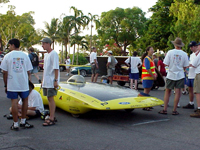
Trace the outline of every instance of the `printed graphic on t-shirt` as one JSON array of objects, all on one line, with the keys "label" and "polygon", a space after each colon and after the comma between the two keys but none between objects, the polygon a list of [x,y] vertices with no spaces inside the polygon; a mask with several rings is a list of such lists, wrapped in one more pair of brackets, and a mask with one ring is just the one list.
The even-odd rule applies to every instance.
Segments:
[{"label": "printed graphic on t-shirt", "polygon": [[175,65],[179,65],[181,61],[182,57],[182,56],[175,54],[174,55],[173,62]]},{"label": "printed graphic on t-shirt", "polygon": [[13,58],[13,71],[17,73],[21,73],[23,71],[24,59],[25,58]]}]

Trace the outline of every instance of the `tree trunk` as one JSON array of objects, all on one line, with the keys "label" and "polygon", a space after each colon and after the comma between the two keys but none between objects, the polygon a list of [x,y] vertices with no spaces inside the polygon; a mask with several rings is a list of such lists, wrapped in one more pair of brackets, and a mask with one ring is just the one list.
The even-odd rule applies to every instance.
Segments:
[{"label": "tree trunk", "polygon": [[74,60],[75,52],[75,44],[74,46],[73,55],[72,62],[72,66],[74,64]]},{"label": "tree trunk", "polygon": [[79,65],[78,62],[79,50],[79,44],[78,46],[76,59],[76,65]]}]

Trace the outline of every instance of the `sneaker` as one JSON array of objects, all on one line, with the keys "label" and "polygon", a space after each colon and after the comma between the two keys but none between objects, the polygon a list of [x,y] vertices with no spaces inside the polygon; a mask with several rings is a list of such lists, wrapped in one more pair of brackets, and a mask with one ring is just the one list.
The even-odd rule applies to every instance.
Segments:
[{"label": "sneaker", "polygon": [[11,115],[10,113],[7,117],[8,120],[13,119],[12,113]]},{"label": "sneaker", "polygon": [[20,127],[27,128],[33,128],[34,126],[30,124],[26,121],[25,124],[20,123]]},{"label": "sneaker", "polygon": [[177,108],[180,108],[181,107],[180,103],[178,103]]},{"label": "sneaker", "polygon": [[189,102],[187,105],[182,107],[182,108],[187,109],[194,109],[194,104],[191,105]]},{"label": "sneaker", "polygon": [[191,114],[190,113],[190,117],[193,117],[200,118],[200,109],[198,109],[195,113]]},{"label": "sneaker", "polygon": [[14,122],[10,128],[12,130],[18,131],[19,129],[19,127],[14,127]]}]

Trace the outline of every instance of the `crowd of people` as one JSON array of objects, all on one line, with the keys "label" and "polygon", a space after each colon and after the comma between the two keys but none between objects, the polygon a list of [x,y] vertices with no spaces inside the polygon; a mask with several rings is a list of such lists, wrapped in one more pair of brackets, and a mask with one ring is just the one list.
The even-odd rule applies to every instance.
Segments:
[{"label": "crowd of people", "polygon": [[[11,127],[12,130],[18,130],[19,126],[25,128],[33,128],[33,126],[27,122],[27,116],[40,116],[42,111],[44,111],[42,100],[40,94],[34,89],[34,85],[31,81],[31,73],[33,73],[38,80],[43,90],[43,95],[48,97],[49,105],[49,117],[46,117],[43,126],[49,126],[54,125],[56,121],[55,116],[55,111],[56,107],[54,97],[57,93],[57,89],[59,85],[60,76],[59,67],[59,59],[58,55],[51,47],[52,42],[50,38],[43,38],[41,41],[43,49],[47,51],[44,58],[44,64],[43,79],[41,80],[36,73],[38,72],[37,67],[38,64],[34,61],[35,57],[33,48],[29,48],[29,56],[19,50],[20,44],[19,39],[12,39],[8,41],[10,52],[4,58],[1,63],[1,68],[3,71],[3,78],[5,90],[7,98],[11,99],[10,115],[9,117],[13,119],[13,123]],[[154,56],[154,51],[152,46],[147,47],[145,52],[140,59],[135,51],[132,56],[126,59],[124,63],[129,67],[130,87],[132,90],[134,82],[134,90],[138,90],[138,81],[140,77],[139,71],[141,68],[141,77],[144,90],[137,95],[140,96],[150,96],[150,92],[154,83],[160,73],[166,82],[164,98],[164,108],[157,113],[166,115],[170,96],[173,89],[175,93],[174,100],[174,105],[172,115],[178,115],[177,107],[181,96],[181,90],[187,85],[189,93],[189,103],[182,108],[189,109],[194,109],[194,95],[196,96],[197,106],[197,110],[189,116],[194,117],[200,117],[200,84],[198,84],[200,79],[200,43],[198,44],[194,41],[190,42],[189,46],[192,53],[188,59],[188,54],[181,49],[185,45],[180,38],[176,38],[173,42],[174,49],[168,51],[164,59],[155,55]],[[91,72],[92,70],[91,82],[96,82],[99,74],[99,67],[98,65],[96,48],[94,46],[90,55]],[[115,67],[118,62],[114,56],[112,51],[108,51],[108,58],[106,66],[107,68],[107,76],[110,84],[112,84],[113,75],[115,71]],[[70,64],[70,58],[67,58],[66,63]],[[144,108],[144,110],[150,111],[153,108]],[[188,78],[185,73],[188,68]],[[18,123],[18,118],[21,118],[20,123]],[[165,70],[166,66],[168,67],[168,71]],[[20,100],[17,98],[20,97]]]},{"label": "crowd of people", "polygon": [[[160,56],[158,57],[154,52],[153,47],[149,46],[144,53],[141,58],[137,57],[137,52],[133,52],[133,56],[130,57],[125,60],[125,64],[129,67],[130,88],[133,89],[133,80],[134,82],[134,89],[137,90],[138,88],[139,70],[140,66],[142,71],[141,77],[144,90],[143,92],[140,92],[138,96],[150,96],[149,94],[151,90],[155,80],[157,80],[158,72],[161,74],[165,82],[165,93],[163,98],[164,100],[163,110],[159,111],[159,114],[167,114],[167,109],[171,92],[173,89],[175,94],[174,99],[174,105],[172,115],[178,115],[179,113],[176,109],[180,106],[179,102],[181,95],[181,90],[184,95],[187,92],[186,87],[188,87],[189,95],[189,103],[185,106],[182,107],[185,109],[194,109],[194,94],[196,95],[197,105],[197,109],[194,113],[189,116],[194,117],[200,117],[200,94],[198,80],[200,80],[200,62],[198,58],[200,57],[198,54],[200,50],[200,42],[198,45],[195,41],[191,41],[189,45],[188,45],[192,53],[188,59],[188,54],[181,49],[184,45],[181,38],[177,38],[173,41],[171,41],[174,46],[174,49],[168,51],[165,57]],[[112,55],[112,51],[108,51],[108,62],[106,66],[107,68],[107,77],[112,85],[112,79],[114,68],[118,61],[114,59]],[[90,57],[91,68],[92,70],[92,75],[91,82],[95,82],[98,80],[93,80],[94,76],[99,74],[97,57],[96,54],[96,48],[91,54]],[[153,108],[144,108],[143,110],[149,111]],[[111,63],[112,67],[107,66]]]},{"label": "crowd of people", "polygon": [[[56,107],[54,99],[54,96],[57,95],[57,89],[59,85],[60,76],[59,69],[59,58],[57,52],[52,49],[51,46],[52,42],[50,38],[44,38],[40,41],[42,44],[43,49],[47,51],[44,57],[44,66],[43,77],[42,81],[37,75],[38,69],[38,60],[37,56],[34,52],[34,49],[32,48],[29,49],[29,56],[20,50],[20,41],[16,38],[9,40],[8,44],[10,52],[4,56],[4,58],[1,63],[1,67],[0,67],[3,71],[3,79],[4,83],[5,91],[7,95],[7,98],[11,99],[11,105],[9,118],[13,118],[13,123],[11,127],[10,126],[11,130],[18,130],[19,127],[26,128],[31,128],[35,127],[27,122],[27,116],[31,117],[40,116],[44,108],[42,100],[40,94],[34,89],[34,85],[31,81],[31,73],[35,75],[43,90],[43,95],[48,97],[49,104],[49,110],[50,112],[49,117],[46,117],[43,126],[49,126],[55,124],[55,111]],[[18,118],[21,118],[20,123],[18,122]],[[20,97],[20,100],[17,98]]]}]

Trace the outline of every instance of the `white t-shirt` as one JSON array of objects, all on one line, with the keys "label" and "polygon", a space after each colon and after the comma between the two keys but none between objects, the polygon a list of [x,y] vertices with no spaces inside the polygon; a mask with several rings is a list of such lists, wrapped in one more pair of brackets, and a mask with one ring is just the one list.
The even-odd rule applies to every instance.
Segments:
[{"label": "white t-shirt", "polygon": [[[195,75],[200,73],[200,52],[192,61],[191,63],[195,68]],[[196,55],[196,54],[195,53],[195,55]]]},{"label": "white t-shirt", "polygon": [[5,55],[5,56],[2,62],[1,63],[1,69],[8,72],[7,87],[7,91],[12,91],[21,92],[28,91],[29,89],[28,79],[28,75],[27,71],[29,71],[33,69],[31,62],[27,54],[23,53],[22,51],[14,50]]},{"label": "white t-shirt", "polygon": [[185,67],[189,66],[189,62],[188,57],[186,52],[185,54],[185,52],[181,50],[174,49],[169,51],[168,51],[163,63],[169,66],[168,72],[167,75],[166,79],[167,78],[171,80],[176,80],[174,81],[179,80],[185,78],[184,69],[183,67]]},{"label": "white t-shirt", "polygon": [[[129,58],[125,60],[125,63],[129,64],[130,62],[131,64],[131,73],[138,73],[139,72],[138,67],[139,64],[142,64],[141,59],[138,57],[129,57]],[[130,61],[130,59],[131,59],[131,60]]]},{"label": "white t-shirt", "polygon": [[97,58],[97,53],[96,52],[92,52],[90,55],[90,64],[94,63],[95,61],[94,62],[95,58],[97,63],[98,63]]},{"label": "white t-shirt", "polygon": [[[70,58],[65,61],[66,65],[70,65]],[[66,66],[67,70],[70,66]]]},{"label": "white t-shirt", "polygon": [[58,69],[58,85],[60,80],[59,64],[59,58],[57,52],[54,50],[53,49],[50,53],[46,53],[44,57],[44,65],[43,78],[42,87],[45,88],[54,88],[55,70],[56,69]]},{"label": "white t-shirt", "polygon": [[[195,73],[195,68],[193,67],[189,67],[188,79],[194,79],[196,74]],[[190,55],[190,59],[189,64],[191,64],[191,63],[196,57],[195,53],[193,53]]]},{"label": "white t-shirt", "polygon": [[[40,112],[44,111],[44,108],[42,99],[39,93],[38,91],[37,93],[37,91],[33,89],[30,93],[28,97],[28,107],[36,107],[36,110],[39,110]],[[20,99],[18,103],[21,105],[22,105],[22,99]]]}]

